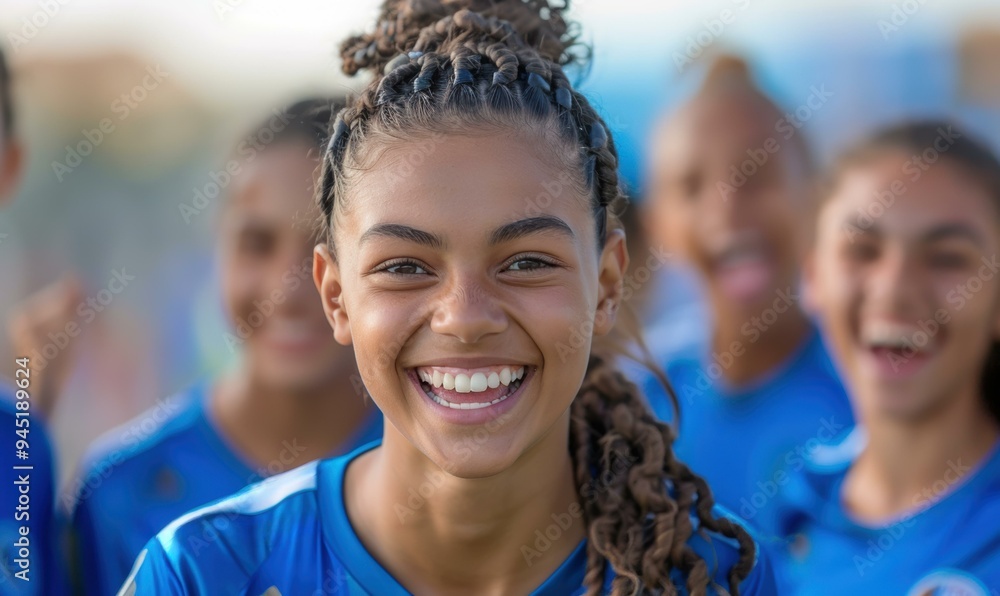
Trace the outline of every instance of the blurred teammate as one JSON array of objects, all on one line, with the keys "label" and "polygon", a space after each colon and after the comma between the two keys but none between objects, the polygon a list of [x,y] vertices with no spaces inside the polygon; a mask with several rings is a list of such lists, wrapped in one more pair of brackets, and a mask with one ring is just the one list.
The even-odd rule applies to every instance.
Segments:
[{"label": "blurred teammate", "polygon": [[[719,501],[766,531],[773,529],[773,499],[787,482],[789,473],[803,466],[803,456],[820,444],[844,434],[853,422],[850,407],[818,333],[803,310],[799,295],[800,265],[812,211],[810,154],[796,121],[788,119],[750,80],[745,63],[725,56],[713,64],[699,92],[659,127],[652,147],[645,222],[650,240],[689,262],[701,276],[709,299],[713,324],[709,347],[696,344],[669,357],[664,367],[681,400],[680,432],[676,447],[678,455],[707,479]],[[655,386],[646,384],[655,409],[661,417],[670,417],[669,402],[655,396]]]},{"label": "blurred teammate", "polygon": [[[99,439],[86,456],[74,486],[72,521],[75,532],[77,566],[87,594],[111,594],[122,583],[141,547],[167,523],[190,509],[231,493],[256,480],[301,465],[319,457],[345,452],[381,436],[381,415],[365,398],[351,350],[337,345],[326,322],[319,296],[310,280],[315,229],[313,186],[331,113],[329,102],[310,101],[297,104],[263,123],[237,147],[227,168],[234,178],[218,224],[218,256],[224,302],[234,328],[225,340],[242,346],[243,363],[233,374],[204,383],[166,401]],[[212,542],[208,530],[202,540]]]},{"label": "blurred teammate", "polygon": [[947,122],[904,125],[886,130],[847,154],[835,166],[819,217],[816,243],[807,268],[808,298],[817,310],[858,413],[859,427],[840,446],[819,449],[781,497],[782,531],[796,536],[786,572],[794,592],[805,594],[956,594],[982,596],[1000,593],[1000,249],[1000,163],[984,146]]},{"label": "blurred teammate", "polygon": [[[36,408],[32,398],[36,392],[30,364],[21,354],[15,354],[13,385],[0,380],[0,495],[0,595],[46,595],[63,593],[62,578],[56,556],[56,528],[53,520],[54,506],[54,468],[52,450],[43,422],[41,408]],[[16,134],[10,72],[0,49],[0,203],[10,198],[16,190],[23,170],[24,150]]]}]

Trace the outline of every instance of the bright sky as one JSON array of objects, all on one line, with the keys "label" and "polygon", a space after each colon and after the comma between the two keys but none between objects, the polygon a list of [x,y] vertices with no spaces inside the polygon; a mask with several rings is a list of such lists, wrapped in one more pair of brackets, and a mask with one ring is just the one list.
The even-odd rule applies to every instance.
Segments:
[{"label": "bright sky", "polygon": [[[360,30],[371,24],[377,10],[377,0],[0,0],[0,29],[7,38],[7,48],[16,44],[13,60],[33,55],[66,52],[78,53],[122,46],[137,48],[154,60],[164,60],[197,83],[209,85],[218,79],[220,62],[233,80],[259,81],[260,68],[275,72],[275,86],[306,80],[344,85],[334,60],[336,42],[352,31]],[[984,10],[999,14],[997,3],[990,0],[910,0],[874,2],[859,0],[711,0],[696,4],[683,0],[577,0],[572,13],[585,24],[585,33],[609,59],[635,50],[635,39],[660,48],[681,46],[688,36],[699,33],[728,9],[732,17],[722,34],[725,40],[743,45],[778,43],[802,34],[804,23],[823,23],[830,13],[850,13],[862,29],[877,30],[877,20],[890,18],[895,7],[906,17],[905,28],[926,33],[944,30],[956,23],[982,19]],[[11,34],[22,35],[27,44],[17,43]],[[26,22],[42,23],[35,33]]]}]

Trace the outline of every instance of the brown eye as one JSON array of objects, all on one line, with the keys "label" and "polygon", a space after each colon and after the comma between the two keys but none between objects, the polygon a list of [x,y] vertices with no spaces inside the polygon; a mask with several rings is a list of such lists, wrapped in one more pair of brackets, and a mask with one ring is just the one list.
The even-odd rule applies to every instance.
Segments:
[{"label": "brown eye", "polygon": [[267,255],[273,251],[276,243],[274,236],[269,233],[261,231],[249,231],[241,234],[239,239],[238,246],[239,251],[243,254],[254,257],[262,257]]},{"label": "brown eye", "polygon": [[860,263],[867,263],[877,260],[879,256],[879,247],[872,242],[862,241],[858,241],[845,246],[844,253],[849,260]]},{"label": "brown eye", "polygon": [[961,270],[966,268],[969,264],[969,260],[962,253],[938,251],[940,252],[931,253],[928,257],[928,265],[934,269],[949,270]]},{"label": "brown eye", "polygon": [[375,273],[387,273],[391,275],[402,276],[424,275],[428,273],[427,269],[420,264],[414,261],[405,259],[399,259],[388,261],[384,263],[376,269]]},{"label": "brown eye", "polygon": [[538,269],[548,267],[548,264],[536,259],[522,259],[511,264],[507,269],[513,271],[518,271]]},{"label": "brown eye", "polygon": [[540,257],[534,256],[517,256],[508,261],[508,263],[504,268],[505,271],[514,272],[526,272],[535,271],[552,268],[556,266],[556,264]]},{"label": "brown eye", "polygon": [[414,264],[402,264],[398,265],[393,265],[385,269],[386,272],[402,275],[413,275],[425,273],[427,272],[422,268]]}]

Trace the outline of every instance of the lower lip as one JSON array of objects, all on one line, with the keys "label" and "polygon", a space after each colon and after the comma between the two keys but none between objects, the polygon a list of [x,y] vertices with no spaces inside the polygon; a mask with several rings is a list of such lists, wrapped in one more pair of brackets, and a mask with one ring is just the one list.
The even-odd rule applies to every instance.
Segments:
[{"label": "lower lip", "polygon": [[902,380],[911,378],[921,372],[929,363],[931,355],[923,351],[910,355],[901,354],[882,349],[866,349],[867,360],[869,367],[878,378],[889,380]]},{"label": "lower lip", "polygon": [[414,369],[410,369],[407,374],[415,388],[425,403],[429,405],[437,416],[452,424],[465,425],[482,425],[495,420],[503,416],[514,408],[535,376],[535,368],[526,367],[525,373],[521,383],[517,390],[501,401],[482,408],[472,409],[456,409],[439,404],[426,394]]}]

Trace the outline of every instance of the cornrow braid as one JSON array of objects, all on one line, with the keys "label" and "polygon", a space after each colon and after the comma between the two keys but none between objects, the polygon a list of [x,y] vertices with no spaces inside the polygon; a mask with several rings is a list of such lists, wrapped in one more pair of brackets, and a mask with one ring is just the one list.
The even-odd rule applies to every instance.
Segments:
[{"label": "cornrow braid", "polygon": [[[376,78],[337,116],[325,156],[318,200],[327,230],[327,242],[336,259],[335,232],[338,211],[347,208],[350,184],[379,143],[448,131],[458,133],[478,128],[534,131],[559,149],[558,156],[575,175],[572,179],[577,191],[590,200],[600,251],[628,203],[619,183],[617,149],[601,117],[583,95],[574,90],[563,69],[573,37],[561,13],[567,6],[551,6],[547,0],[386,0],[375,32],[350,38],[341,46],[345,72],[352,74],[363,68],[372,70]],[[739,524],[712,516],[714,501],[706,483],[673,456],[673,429],[655,419],[638,390],[595,348],[582,386],[571,407],[570,449],[578,492],[582,496],[601,479],[592,498],[582,498],[588,538],[585,586],[591,595],[602,591],[607,563],[614,569],[613,594],[675,594],[677,577],[691,594],[705,594],[713,570],[687,543],[698,527],[739,541],[739,561],[728,570],[729,590],[737,595],[757,556],[752,539]],[[658,376],[676,405],[676,396],[659,369]],[[621,470],[612,465],[623,458],[630,463]],[[642,347],[641,333],[635,332],[635,343]]]}]

